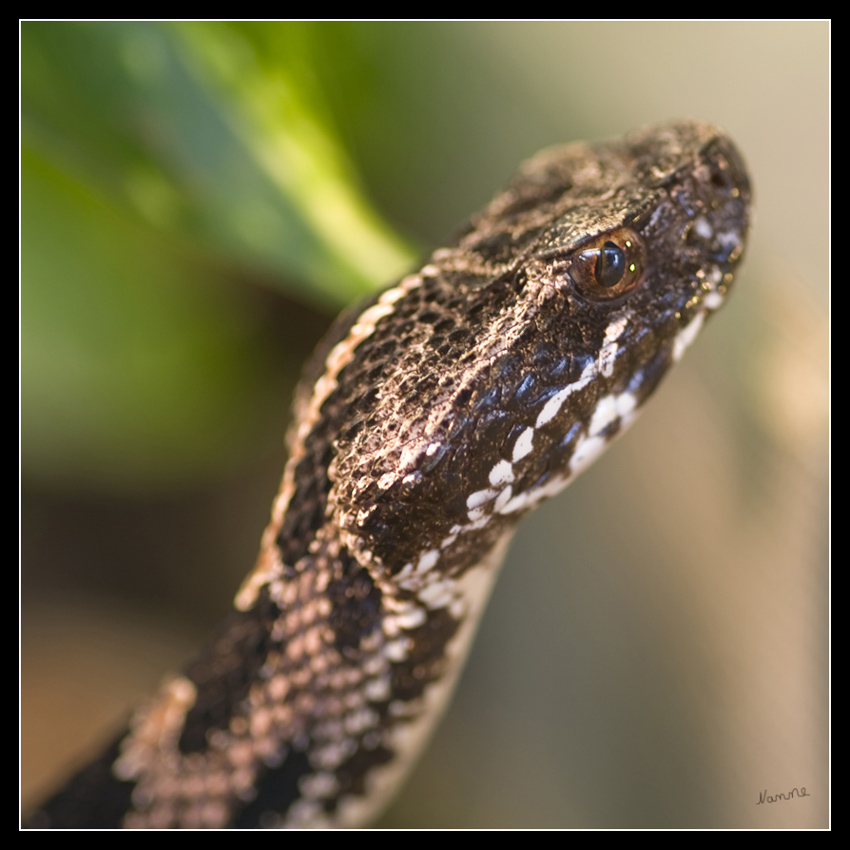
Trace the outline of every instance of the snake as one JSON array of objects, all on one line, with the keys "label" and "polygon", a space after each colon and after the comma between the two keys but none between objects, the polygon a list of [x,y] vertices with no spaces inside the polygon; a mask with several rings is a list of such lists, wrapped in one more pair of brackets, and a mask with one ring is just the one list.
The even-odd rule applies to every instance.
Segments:
[{"label": "snake", "polygon": [[198,656],[133,713],[124,731],[26,820],[34,828],[224,828],[353,827],[370,824],[399,788],[448,702],[509,541],[523,517],[567,485],[629,427],[659,383],[726,299],[745,248],[751,213],[751,186],[743,159],[726,132],[708,123],[683,121],[632,132],[621,139],[548,148],[523,164],[514,180],[420,268],[339,318],[312,356],[296,393],[285,469],[255,565],[237,592],[232,609]]}]

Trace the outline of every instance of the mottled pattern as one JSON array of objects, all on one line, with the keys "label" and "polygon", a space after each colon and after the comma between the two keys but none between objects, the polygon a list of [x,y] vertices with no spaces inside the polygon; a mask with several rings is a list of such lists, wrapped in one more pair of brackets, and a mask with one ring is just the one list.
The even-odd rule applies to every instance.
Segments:
[{"label": "mottled pattern", "polygon": [[207,827],[360,824],[373,815],[398,783],[432,726],[455,680],[505,547],[521,516],[565,485],[629,425],[670,365],[677,361],[711,314],[723,303],[745,246],[750,200],[747,174],[731,142],[713,126],[684,123],[637,133],[619,142],[548,149],[524,165],[511,185],[421,269],[338,322],[318,351],[298,392],[287,468],[255,569],[237,596],[234,610],[202,654],[133,717],[128,732],[32,818],[35,826]]}]

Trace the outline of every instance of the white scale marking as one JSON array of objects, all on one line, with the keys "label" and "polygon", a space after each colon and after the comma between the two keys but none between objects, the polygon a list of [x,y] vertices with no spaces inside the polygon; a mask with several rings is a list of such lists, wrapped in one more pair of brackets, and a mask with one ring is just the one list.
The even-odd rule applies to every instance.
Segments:
[{"label": "white scale marking", "polygon": [[392,662],[397,663],[404,661],[407,656],[409,647],[408,638],[401,638],[387,644],[384,648],[383,653],[386,659]]},{"label": "white scale marking", "polygon": [[517,439],[513,449],[512,458],[513,463],[516,463],[530,453],[533,449],[533,445],[534,429],[530,427],[524,430]]},{"label": "white scale marking", "polygon": [[637,398],[630,392],[625,392],[619,395],[610,395],[600,399],[592,417],[588,430],[588,436],[593,437],[600,433],[617,418],[626,418],[637,407]]},{"label": "white scale marking", "polygon": [[585,367],[580,378],[575,382],[565,387],[547,401],[540,413],[535,424],[535,429],[539,428],[551,421],[558,413],[566,399],[573,393],[587,386],[597,373],[597,364],[594,362]]},{"label": "white scale marking", "polygon": [[497,487],[503,484],[512,482],[514,478],[512,466],[510,462],[506,460],[500,460],[491,470],[489,474],[489,480],[491,485]]},{"label": "white scale marking", "polygon": [[454,579],[445,579],[440,581],[436,581],[423,588],[418,594],[418,598],[431,610],[445,607],[452,602],[457,592]]},{"label": "white scale marking", "polygon": [[731,253],[740,247],[741,243],[741,236],[736,230],[731,230],[718,233],[718,239],[728,253]]},{"label": "white scale marking", "polygon": [[407,630],[411,630],[423,625],[426,620],[426,615],[424,609],[416,607],[410,611],[396,617],[396,621],[401,629]]},{"label": "white scale marking", "polygon": [[465,528],[465,530],[472,530],[483,527],[489,520],[489,515],[486,509],[484,507],[468,511],[468,518],[471,522]]},{"label": "white scale marking", "polygon": [[[550,421],[556,416],[567,397],[578,388],[580,381],[575,384],[570,385],[561,390],[554,396],[548,400],[539,414],[535,424],[535,428],[540,428]],[[588,379],[585,383],[590,382]]]},{"label": "white scale marking", "polygon": [[582,438],[577,444],[570,461],[570,468],[573,474],[577,474],[583,470],[593,462],[605,449],[607,445],[607,440],[599,436]]},{"label": "white scale marking", "polygon": [[439,550],[433,549],[426,552],[421,555],[416,567],[416,571],[419,573],[423,573],[428,571],[434,567],[438,561],[439,557]]},{"label": "white scale marking", "polygon": [[[617,418],[621,420],[621,432],[627,428],[637,415],[637,399],[633,393],[625,392],[619,395],[609,395],[599,401],[590,423],[588,435],[578,441],[570,462],[570,475],[553,479],[532,490],[520,493],[513,497],[497,498],[495,508],[499,513],[504,515],[534,506],[540,501],[556,494],[566,486],[573,477],[585,468],[604,451],[609,441],[606,437],[600,436],[601,432]],[[510,489],[506,488],[501,496]]]},{"label": "white scale marking", "polygon": [[724,300],[723,296],[717,291],[707,293],[703,300],[703,303],[708,310],[713,311],[717,310],[722,304]]},{"label": "white scale marking", "polygon": [[625,330],[631,317],[627,314],[621,316],[612,322],[608,327],[605,334],[606,340],[611,341],[617,340]]},{"label": "white scale marking", "polygon": [[495,489],[490,488],[483,490],[477,491],[471,494],[467,499],[467,510],[472,511],[495,498],[498,493]]},{"label": "white scale marking", "polygon": [[616,341],[623,333],[628,325],[629,319],[629,315],[624,315],[616,319],[607,327],[603,344],[600,350],[598,370],[600,374],[606,377],[610,377],[613,373],[616,358],[619,348]]},{"label": "white scale marking", "polygon": [[519,493],[508,501],[505,505],[500,508],[499,513],[505,515],[533,506],[542,500],[556,494],[562,490],[570,480],[570,475],[553,479],[531,490]]},{"label": "white scale marking", "polygon": [[611,377],[613,374],[616,357],[619,347],[616,342],[606,342],[600,350],[599,357],[599,373],[605,377]]},{"label": "white scale marking", "polygon": [[[637,400],[633,393],[628,392],[615,396],[607,396],[599,402],[590,423],[588,436],[578,442],[570,463],[571,475],[553,480],[533,490],[514,495],[510,485],[499,491],[489,488],[472,493],[467,500],[468,516],[471,522],[467,529],[484,526],[491,515],[484,506],[493,501],[492,512],[504,515],[529,507],[561,490],[575,474],[583,469],[602,452],[607,444],[607,439],[596,436],[618,417],[622,420],[623,431],[631,422],[636,412]],[[535,428],[541,427],[556,417],[568,397],[588,384],[600,369],[613,368],[613,359],[607,364],[590,363],[583,371],[579,380],[565,387],[547,401],[537,418]],[[533,447],[534,428],[527,428],[520,435],[514,445],[512,457],[514,463],[526,456]],[[492,485],[514,482],[512,463],[502,459],[491,470],[489,480]],[[606,340],[613,344],[609,348],[613,358],[617,348],[614,342],[627,329],[629,318],[626,314],[611,323],[606,330]]]},{"label": "white scale marking", "polygon": [[694,221],[693,225],[694,229],[702,238],[707,240],[712,238],[713,234],[713,229],[707,219],[703,216],[699,216]]},{"label": "white scale marking", "polygon": [[494,502],[493,509],[494,512],[501,512],[501,510],[511,499],[513,491],[512,486],[508,485],[499,495]]},{"label": "white scale marking", "polygon": [[450,534],[441,542],[440,547],[441,550],[447,548],[453,544],[457,538],[460,527],[455,526]]},{"label": "white scale marking", "polygon": [[672,358],[674,362],[678,362],[686,350],[691,344],[697,336],[702,327],[704,320],[704,312],[699,312],[689,323],[689,324],[678,333],[674,341],[672,353]]},{"label": "white scale marking", "polygon": [[386,678],[379,678],[367,682],[364,687],[364,694],[369,701],[376,702],[381,702],[387,699],[391,692],[390,681]]},{"label": "white scale marking", "polygon": [[723,271],[717,266],[712,264],[704,277],[711,285],[715,287],[719,285],[723,279]]}]

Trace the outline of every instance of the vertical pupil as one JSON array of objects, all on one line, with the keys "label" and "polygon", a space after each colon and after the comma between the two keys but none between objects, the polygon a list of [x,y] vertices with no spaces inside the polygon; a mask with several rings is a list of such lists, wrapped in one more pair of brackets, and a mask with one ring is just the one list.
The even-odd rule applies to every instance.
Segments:
[{"label": "vertical pupil", "polygon": [[603,287],[608,288],[615,286],[621,281],[625,271],[626,259],[623,250],[611,241],[606,241],[601,249],[596,266],[595,275],[598,284]]}]

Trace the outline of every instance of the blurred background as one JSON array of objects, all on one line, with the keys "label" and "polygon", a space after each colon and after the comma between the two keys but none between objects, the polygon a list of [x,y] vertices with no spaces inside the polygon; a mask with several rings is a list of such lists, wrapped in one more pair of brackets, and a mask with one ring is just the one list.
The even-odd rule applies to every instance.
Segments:
[{"label": "blurred background", "polygon": [[[698,117],[726,127],[748,160],[756,194],[756,223],[737,290],[629,433],[587,475],[525,522],[508,557],[454,702],[421,763],[380,826],[424,827],[825,827],[828,823],[829,24],[825,23],[26,23],[21,24],[21,781],[24,812],[123,722],[130,707],[187,659],[224,612],[253,559],[285,461],[283,439],[291,392],[302,363],[338,309],[400,275],[446,238],[510,178],[519,162],[546,145],[622,134],[638,126]],[[758,799],[797,787],[810,796],[759,806]]]}]

